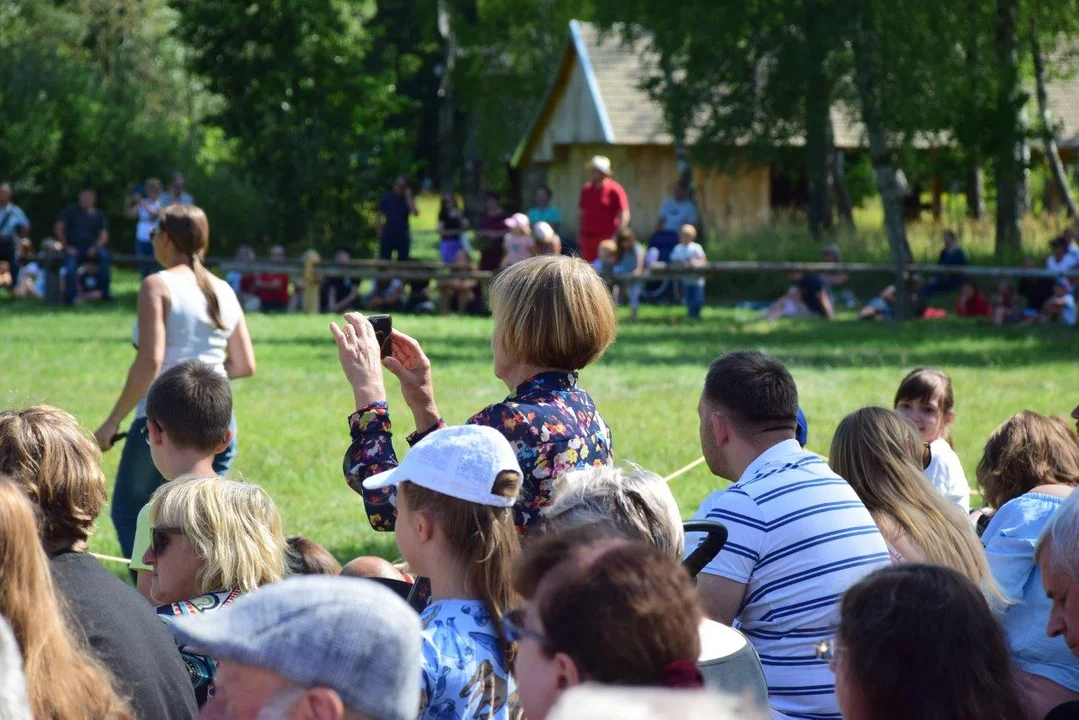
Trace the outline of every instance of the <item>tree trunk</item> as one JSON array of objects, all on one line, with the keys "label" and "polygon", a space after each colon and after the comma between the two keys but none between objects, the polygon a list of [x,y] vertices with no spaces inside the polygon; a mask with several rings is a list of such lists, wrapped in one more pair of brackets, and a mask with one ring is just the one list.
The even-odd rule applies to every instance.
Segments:
[{"label": "tree trunk", "polygon": [[445,45],[445,55],[438,93],[439,102],[438,111],[439,164],[438,169],[439,189],[444,192],[452,191],[457,167],[458,145],[455,124],[456,107],[452,82],[457,51],[451,13],[446,0],[438,0],[438,26]]},{"label": "tree trunk", "polygon": [[873,0],[863,0],[855,10],[854,49],[856,83],[862,107],[862,117],[868,137],[870,155],[883,205],[886,234],[893,255],[896,298],[895,315],[897,320],[902,321],[911,317],[911,299],[906,277],[906,266],[911,260],[908,248],[903,217],[903,188],[888,145],[878,84],[879,48],[874,22],[870,13],[874,12]]},{"label": "tree trunk", "polygon": [[819,241],[824,232],[830,232],[833,227],[831,200],[828,187],[831,140],[830,97],[830,88],[826,69],[828,28],[824,27],[823,11],[817,0],[808,0],[805,4],[804,25],[807,46],[805,119],[806,135],[806,164],[809,193],[808,221],[811,234]]},{"label": "tree trunk", "polygon": [[833,188],[836,200],[838,215],[841,222],[850,228],[854,229],[853,209],[848,187],[845,178],[845,153],[841,150],[834,150],[832,154],[833,160],[831,167],[833,182]]},{"label": "tree trunk", "polygon": [[1077,214],[1075,201],[1068,184],[1065,169],[1060,157],[1053,124],[1048,103],[1044,63],[1035,23],[1031,20],[1030,38],[1040,122],[1046,160],[1052,172],[1059,196],[1065,203],[1069,217],[1075,218]]},{"label": "tree trunk", "polygon": [[984,192],[984,176],[978,156],[974,154],[968,162],[966,192],[968,217],[975,220],[981,220],[986,212]]},{"label": "tree trunk", "polygon": [[998,87],[995,110],[996,150],[996,170],[997,204],[995,249],[998,256],[1021,247],[1020,204],[1021,179],[1019,114],[1020,108],[1020,77],[1017,41],[1017,0],[997,0],[996,43]]}]

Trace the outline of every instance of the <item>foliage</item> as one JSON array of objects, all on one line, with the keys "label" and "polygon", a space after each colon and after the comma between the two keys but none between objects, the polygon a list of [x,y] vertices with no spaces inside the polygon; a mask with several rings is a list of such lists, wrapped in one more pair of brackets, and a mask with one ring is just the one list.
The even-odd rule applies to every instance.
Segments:
[{"label": "foliage", "polygon": [[[971,481],[984,441],[996,424],[1020,409],[1065,415],[1074,405],[1073,365],[1079,345],[1077,333],[1045,328],[996,329],[956,320],[914,322],[903,326],[855,322],[849,313],[833,325],[812,321],[759,322],[738,310],[707,308],[703,323],[687,324],[681,308],[643,309],[640,323],[620,325],[618,341],[599,364],[582,372],[582,380],[612,428],[617,458],[667,475],[700,456],[695,406],[708,362],[723,349],[754,348],[775,353],[791,366],[809,422],[810,449],[826,454],[836,425],[845,414],[866,404],[888,405],[902,375],[917,364],[939,365],[953,375],[959,412],[955,428],[956,448]],[[324,317],[255,315],[248,317],[259,367],[257,376],[233,384],[241,443],[235,471],[266,488],[281,508],[288,533],[301,533],[325,545],[343,560],[368,552],[397,557],[393,537],[369,530],[360,498],[342,481],[341,460],[350,440],[345,416],[354,409]],[[84,426],[95,427],[109,410],[133,355],[130,345],[134,281],[127,275],[120,281],[121,302],[112,308],[86,307],[71,313],[45,313],[27,305],[4,305],[0,315],[0,363],[8,380],[0,394],[0,407],[20,407],[44,401],[72,411]],[[397,316],[395,326],[419,339],[432,359],[440,408],[449,422],[461,422],[482,405],[502,399],[508,391],[491,373],[490,320]],[[685,517],[692,513],[706,494],[725,485],[701,466],[671,484]],[[413,429],[395,381],[387,382],[391,411],[395,413],[397,451],[407,451],[404,434]],[[106,509],[90,547],[114,555],[118,548]],[[105,455],[104,468],[111,487],[119,457],[119,448]],[[74,351],[96,358],[94,363],[71,363]]]}]

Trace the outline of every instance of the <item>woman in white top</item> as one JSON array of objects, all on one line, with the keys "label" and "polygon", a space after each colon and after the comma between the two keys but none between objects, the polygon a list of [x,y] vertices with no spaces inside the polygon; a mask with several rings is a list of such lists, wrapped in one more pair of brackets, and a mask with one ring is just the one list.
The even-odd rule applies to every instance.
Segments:
[{"label": "woman in white top", "polygon": [[149,261],[154,258],[154,254],[151,235],[158,222],[161,208],[160,196],[162,191],[162,186],[159,179],[151,177],[147,179],[144,185],[145,195],[141,194],[137,190],[129,197],[125,207],[125,216],[136,221],[136,239],[135,250],[138,258],[148,260],[140,266],[140,270],[143,278],[156,271],[162,269]]},{"label": "woman in white top", "polygon": [[[112,517],[125,557],[131,552],[137,515],[164,479],[155,468],[146,439],[145,395],[157,375],[184,360],[197,359],[211,365],[232,379],[250,376],[255,372],[254,352],[242,309],[231,287],[211,274],[201,262],[209,243],[209,228],[205,213],[196,206],[174,205],[161,209],[159,221],[151,234],[155,258],[165,269],[144,279],[139,291],[137,319],[133,334],[137,352],[123,389],[109,417],[94,434],[103,451],[111,448],[123,419],[133,410],[137,412],[128,432],[112,498]],[[215,472],[226,472],[235,452],[235,430],[233,426],[233,444],[214,460]]]}]

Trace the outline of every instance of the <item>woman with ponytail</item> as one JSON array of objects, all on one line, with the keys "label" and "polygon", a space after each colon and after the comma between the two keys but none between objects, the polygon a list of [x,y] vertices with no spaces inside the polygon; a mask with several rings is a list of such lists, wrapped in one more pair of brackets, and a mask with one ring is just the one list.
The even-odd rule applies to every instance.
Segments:
[{"label": "woman with ponytail", "polygon": [[[232,379],[250,376],[255,372],[254,352],[242,309],[230,285],[212,275],[202,263],[209,244],[209,225],[204,211],[193,205],[172,205],[160,211],[160,218],[151,235],[155,259],[164,269],[143,279],[139,292],[137,318],[132,337],[138,352],[128,373],[126,383],[110,415],[94,434],[99,446],[106,451],[114,445],[122,420],[134,409],[136,418],[129,427],[112,499],[112,517],[124,555],[130,556],[135,534],[137,515],[164,479],[154,465],[146,435],[145,397],[153,381],[163,372],[184,360],[200,360]],[[235,452],[235,425],[232,443],[214,459],[214,470],[220,474],[228,470]]]}]

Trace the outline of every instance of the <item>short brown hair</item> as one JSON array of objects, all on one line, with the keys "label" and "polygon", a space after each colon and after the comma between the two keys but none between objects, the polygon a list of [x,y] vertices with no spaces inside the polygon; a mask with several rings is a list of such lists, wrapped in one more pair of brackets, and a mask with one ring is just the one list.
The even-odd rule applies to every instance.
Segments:
[{"label": "short brown hair", "polygon": [[287,564],[289,575],[305,575],[318,574],[337,575],[341,573],[342,567],[336,559],[327,549],[310,539],[303,536],[295,535],[287,537]]},{"label": "short brown hair", "polygon": [[534,540],[528,545],[514,573],[514,585],[535,606],[551,651],[569,654],[585,679],[605,684],[659,686],[667,666],[674,661],[696,661],[700,652],[698,628],[702,613],[693,583],[681,565],[658,549],[645,543],[613,538],[595,539],[595,528],[560,532]]},{"label": "short brown hair", "polygon": [[95,442],[70,414],[57,408],[41,405],[18,411],[0,411],[0,472],[18,484],[40,511],[40,533],[46,549],[50,553],[65,550],[84,551],[94,528],[94,522],[106,503],[106,480],[100,466],[101,454]]},{"label": "short brown hair", "polygon": [[1079,486],[1079,447],[1074,430],[1060,418],[1051,417],[1024,410],[997,427],[988,440],[977,468],[977,481],[988,503],[997,508],[1039,485],[1052,484]]},{"label": "short brown hair", "polygon": [[[951,377],[941,369],[926,367],[920,367],[913,370],[904,377],[897,391],[892,405],[897,408],[901,401],[914,401],[931,402],[939,397],[940,412],[942,417],[954,412],[955,406],[954,392]],[[951,428],[949,424],[943,429],[942,438],[951,443]]]},{"label": "short brown hair", "polygon": [[494,334],[503,349],[512,359],[544,368],[578,370],[598,360],[615,339],[616,318],[610,290],[592,267],[582,260],[563,256],[546,255],[533,257],[515,264],[498,274],[490,285],[490,303],[495,322]]},{"label": "short brown hair", "polygon": [[726,354],[713,361],[706,376],[703,395],[710,404],[720,405],[729,413],[731,422],[742,432],[752,434],[789,426],[793,438],[797,426],[798,396],[796,384],[788,369],[776,358],[754,351],[739,351]]},{"label": "short brown hair", "polygon": [[147,394],[146,416],[164,430],[179,448],[211,452],[222,442],[232,420],[232,395],[228,379],[211,366],[198,360],[187,360],[176,365],[157,377]]}]

